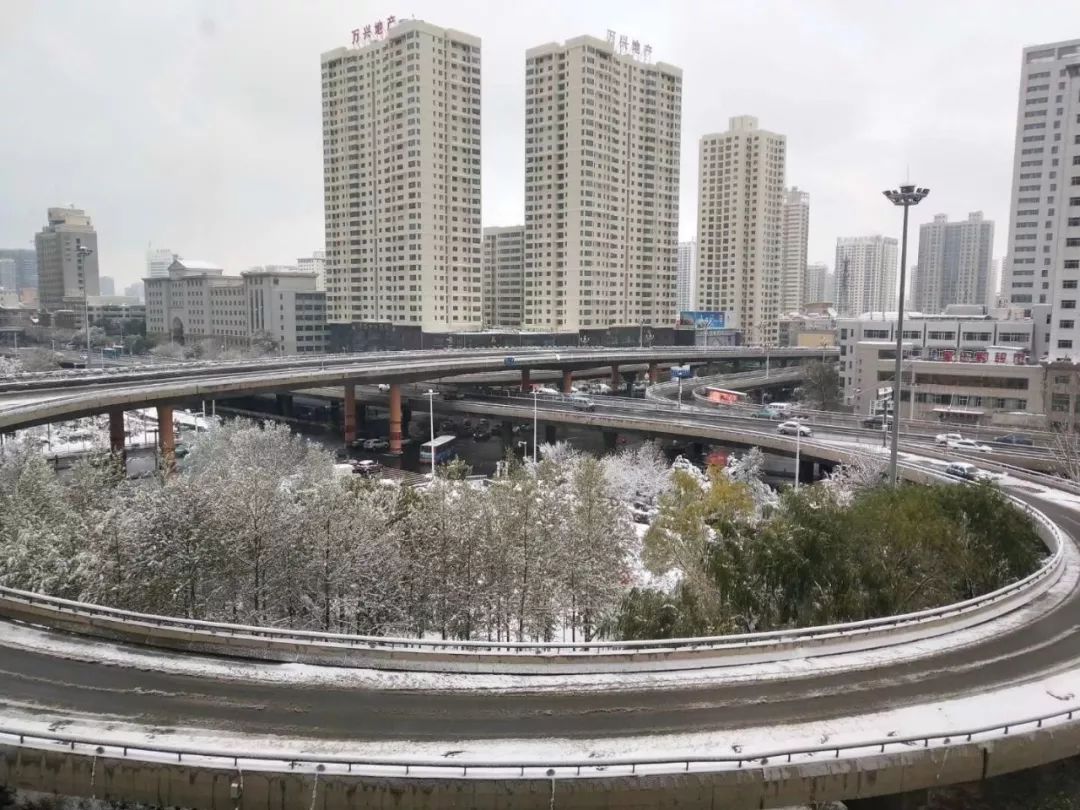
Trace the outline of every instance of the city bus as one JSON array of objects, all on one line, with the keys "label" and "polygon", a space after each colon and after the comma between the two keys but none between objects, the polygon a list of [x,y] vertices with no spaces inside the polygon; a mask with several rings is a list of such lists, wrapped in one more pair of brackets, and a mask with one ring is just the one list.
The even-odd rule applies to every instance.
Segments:
[{"label": "city bus", "polygon": [[420,462],[430,464],[433,456],[436,464],[444,463],[453,459],[456,455],[455,445],[457,436],[451,435],[441,435],[421,445],[419,458]]},{"label": "city bus", "polygon": [[746,400],[746,396],[745,392],[724,389],[713,387],[707,387],[707,397],[709,402],[724,405],[745,404]]}]

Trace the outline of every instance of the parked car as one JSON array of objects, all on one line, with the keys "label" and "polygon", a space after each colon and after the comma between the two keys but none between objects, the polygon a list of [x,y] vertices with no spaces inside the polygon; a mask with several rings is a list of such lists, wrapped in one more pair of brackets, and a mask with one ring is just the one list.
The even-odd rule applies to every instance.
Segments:
[{"label": "parked car", "polygon": [[784,435],[796,435],[810,437],[814,434],[809,426],[794,420],[789,420],[780,424],[777,428],[777,432]]},{"label": "parked car", "polygon": [[588,397],[580,395],[575,395],[570,397],[570,402],[575,410],[590,412],[595,411],[595,404]]},{"label": "parked car", "polygon": [[783,418],[779,411],[769,408],[763,408],[751,414],[752,418],[775,420]]},{"label": "parked car", "polygon": [[970,439],[960,439],[947,442],[948,449],[952,450],[986,452],[992,452],[992,448],[988,445],[982,444]]},{"label": "parked car", "polygon": [[363,450],[376,451],[383,451],[389,449],[389,442],[384,438],[368,438],[363,441],[362,446]]},{"label": "parked car", "polygon": [[998,443],[1010,444],[1017,446],[1025,446],[1029,447],[1034,446],[1034,442],[1031,437],[1024,434],[1014,433],[999,437],[994,440]]},{"label": "parked car", "polygon": [[459,400],[464,399],[464,393],[460,391],[456,390],[447,390],[442,392],[442,399],[447,400]]},{"label": "parked car", "polygon": [[382,466],[378,461],[367,459],[355,461],[352,465],[354,473],[366,477],[373,477],[381,474]]},{"label": "parked car", "polygon": [[377,389],[381,392],[386,393],[390,391],[390,385],[385,383],[377,384]]},{"label": "parked car", "polygon": [[541,395],[558,395],[561,393],[556,389],[549,386],[539,385],[534,387],[534,393]]},{"label": "parked car", "polygon": [[945,469],[946,474],[966,480],[973,481],[977,480],[979,475],[979,470],[974,464],[963,462],[954,462],[947,465]]},{"label": "parked car", "polygon": [[939,445],[947,445],[951,442],[959,441],[963,439],[962,435],[958,433],[942,433],[935,436],[935,443]]}]

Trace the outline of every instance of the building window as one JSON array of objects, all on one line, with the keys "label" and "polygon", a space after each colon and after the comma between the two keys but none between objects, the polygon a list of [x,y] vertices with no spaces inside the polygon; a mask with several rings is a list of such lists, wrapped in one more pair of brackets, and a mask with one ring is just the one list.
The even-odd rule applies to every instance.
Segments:
[{"label": "building window", "polygon": [[1072,339],[1061,339],[1057,341],[1057,348],[1062,349],[1072,349]]},{"label": "building window", "polygon": [[1075,326],[1075,320],[1059,320],[1059,328],[1064,329],[1073,329]]}]

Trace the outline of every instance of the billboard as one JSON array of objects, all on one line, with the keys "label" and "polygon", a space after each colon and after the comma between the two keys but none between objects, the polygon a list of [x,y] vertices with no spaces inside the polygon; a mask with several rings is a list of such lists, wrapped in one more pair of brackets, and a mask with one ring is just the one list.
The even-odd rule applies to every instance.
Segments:
[{"label": "billboard", "polygon": [[726,321],[726,312],[692,310],[692,311],[680,311],[679,325],[686,326],[693,326],[699,329],[724,329]]}]

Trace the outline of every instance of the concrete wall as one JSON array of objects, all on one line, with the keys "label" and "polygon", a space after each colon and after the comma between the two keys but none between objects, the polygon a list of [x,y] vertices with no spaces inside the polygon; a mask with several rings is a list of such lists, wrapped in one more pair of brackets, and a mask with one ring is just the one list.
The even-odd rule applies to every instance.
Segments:
[{"label": "concrete wall", "polygon": [[873,797],[956,783],[970,782],[1080,754],[1080,721],[1041,728],[1029,727],[985,740],[936,740],[926,747],[914,743],[899,750],[848,758],[826,753],[771,761],[723,765],[721,770],[707,773],[699,763],[688,774],[679,766],[665,773],[629,773],[629,767],[612,766],[610,774],[577,776],[574,766],[558,768],[553,779],[545,777],[543,768],[528,768],[526,777],[485,775],[478,778],[427,774],[404,776],[403,768],[382,767],[396,776],[349,773],[344,764],[262,764],[267,770],[251,770],[252,764],[196,761],[141,761],[115,747],[30,749],[12,744],[0,745],[0,784],[36,791],[211,810],[289,810],[312,807],[321,810],[472,808],[479,810],[531,810],[568,809],[722,808],[729,810],[783,807],[811,802]]}]

